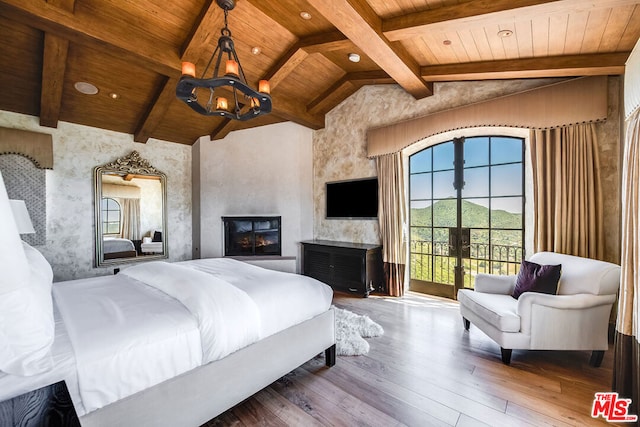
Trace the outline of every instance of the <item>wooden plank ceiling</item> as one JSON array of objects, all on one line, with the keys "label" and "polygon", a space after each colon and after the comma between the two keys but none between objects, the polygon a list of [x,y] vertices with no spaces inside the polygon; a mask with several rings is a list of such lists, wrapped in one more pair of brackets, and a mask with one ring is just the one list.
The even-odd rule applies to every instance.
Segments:
[{"label": "wooden plank ceiling", "polygon": [[[136,141],[145,143],[150,137],[189,145],[205,134],[216,140],[235,130],[289,120],[314,129],[324,128],[324,115],[365,84],[398,84],[418,100],[431,95],[436,82],[469,80],[623,74],[626,59],[640,36],[640,1],[618,0],[506,0],[476,1],[454,0],[239,0],[229,15],[229,27],[250,85],[265,77],[272,83],[273,113],[247,122],[198,115],[175,98],[175,86],[181,71],[181,61],[192,61],[202,71],[216,45],[223,22],[223,12],[213,0],[46,0],[0,0],[0,66],[2,71],[0,109],[38,116],[42,126],[57,127],[59,120],[133,134]],[[96,95],[83,95],[73,87],[76,82],[90,82],[99,89]],[[361,61],[355,64],[347,59],[350,53],[360,54]],[[311,19],[302,19],[301,12],[309,13]]]}]

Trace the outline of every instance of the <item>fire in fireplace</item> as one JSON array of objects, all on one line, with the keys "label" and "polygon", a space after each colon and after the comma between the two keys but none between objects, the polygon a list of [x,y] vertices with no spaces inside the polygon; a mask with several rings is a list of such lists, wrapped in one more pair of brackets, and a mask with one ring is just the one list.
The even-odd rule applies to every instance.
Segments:
[{"label": "fire in fireplace", "polygon": [[249,256],[272,255],[281,255],[281,216],[252,216],[250,217],[222,217],[224,226],[225,246],[225,256]]}]

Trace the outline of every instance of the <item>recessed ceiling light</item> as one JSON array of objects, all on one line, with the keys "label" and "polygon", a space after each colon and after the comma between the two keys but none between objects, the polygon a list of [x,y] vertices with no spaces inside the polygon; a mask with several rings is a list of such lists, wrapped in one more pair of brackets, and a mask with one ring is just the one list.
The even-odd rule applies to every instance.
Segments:
[{"label": "recessed ceiling light", "polygon": [[252,54],[257,55],[261,53],[261,48],[256,46],[251,49]]},{"label": "recessed ceiling light", "polygon": [[120,95],[118,93],[112,92],[110,93],[109,94],[109,95],[111,98],[115,100],[120,98]]},{"label": "recessed ceiling light", "polygon": [[309,12],[303,11],[301,11],[300,14],[300,16],[302,19],[309,20],[313,17],[312,16]]},{"label": "recessed ceiling light", "polygon": [[448,46],[452,44],[451,40],[449,40],[447,39],[443,41],[443,45]]},{"label": "recessed ceiling light", "polygon": [[86,82],[76,82],[74,85],[75,89],[81,93],[89,95],[94,95],[98,93],[98,88],[94,85],[90,83]]},{"label": "recessed ceiling light", "polygon": [[355,53],[349,53],[348,56],[348,58],[351,62],[358,63],[360,60],[361,59],[359,54]]},{"label": "recessed ceiling light", "polygon": [[501,30],[496,34],[500,37],[503,38],[510,37],[513,33],[513,31],[508,29],[504,29],[506,30]]}]

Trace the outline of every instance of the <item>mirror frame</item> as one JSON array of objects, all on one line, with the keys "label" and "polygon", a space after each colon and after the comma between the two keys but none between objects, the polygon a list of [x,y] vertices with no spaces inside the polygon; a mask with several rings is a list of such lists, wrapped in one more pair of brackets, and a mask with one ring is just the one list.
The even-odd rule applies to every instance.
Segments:
[{"label": "mirror frame", "polygon": [[[95,242],[94,263],[95,267],[100,267],[121,264],[168,258],[167,211],[167,187],[166,183],[167,179],[165,174],[154,167],[145,159],[141,157],[137,151],[132,151],[129,155],[119,158],[113,162],[100,166],[94,167],[94,194]],[[146,255],[142,257],[128,258],[104,259],[102,224],[102,211],[101,207],[102,193],[102,175],[106,172],[122,173],[137,175],[159,176],[162,189],[162,232],[163,254],[158,254]]]}]

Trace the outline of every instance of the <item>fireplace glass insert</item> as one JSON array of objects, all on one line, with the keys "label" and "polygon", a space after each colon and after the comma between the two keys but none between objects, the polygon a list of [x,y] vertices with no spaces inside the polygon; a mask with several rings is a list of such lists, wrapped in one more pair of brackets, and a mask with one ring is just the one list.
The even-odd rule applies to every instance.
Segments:
[{"label": "fireplace glass insert", "polygon": [[281,255],[281,216],[265,216],[257,217],[253,216],[251,217],[222,217],[224,226],[225,244],[225,256],[238,256]]}]

